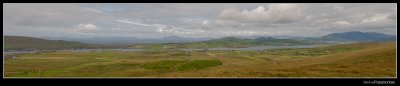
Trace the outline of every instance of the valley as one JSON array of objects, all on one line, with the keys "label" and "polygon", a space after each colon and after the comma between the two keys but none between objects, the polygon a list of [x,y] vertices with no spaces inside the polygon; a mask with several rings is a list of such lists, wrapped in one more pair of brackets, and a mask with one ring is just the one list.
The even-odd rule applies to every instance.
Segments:
[{"label": "valley", "polygon": [[[263,3],[258,3],[3,3],[3,78],[16,79],[31,78],[35,79],[80,78],[148,78],[152,79],[161,78],[170,79],[179,78],[186,79],[190,78],[195,79],[199,78],[204,79],[232,78],[237,79],[277,79],[270,81],[279,84],[299,84],[303,83],[314,84],[314,81],[300,80],[296,79],[310,79],[314,80],[327,78],[323,84],[342,84],[349,85],[353,83],[365,85],[394,85],[397,74],[397,4],[393,3]],[[288,82],[280,83],[278,79],[293,79]],[[262,83],[268,85],[270,80],[263,80]],[[343,79],[343,81],[330,81],[330,79]],[[348,81],[354,77],[357,81]]]},{"label": "valley", "polygon": [[[279,39],[271,37],[244,38],[232,37],[225,37],[205,40],[186,42],[154,43],[133,43],[91,44],[73,41],[57,40],[52,40],[32,37],[16,36],[5,36],[5,46],[3,54],[4,64],[4,76],[7,78],[30,77],[69,77],[73,78],[80,77],[125,77],[129,78],[136,77],[215,77],[288,77],[396,77],[396,41],[394,36],[376,33],[358,32],[335,33],[317,38],[297,38]],[[179,37],[166,37],[165,39],[172,39],[176,40],[180,39],[189,40]]]},{"label": "valley", "polygon": [[339,44],[309,48],[280,48],[264,50],[195,50],[189,51],[165,49],[148,49],[140,51],[120,51],[100,50],[84,52],[60,51],[51,52],[29,53],[16,54],[16,58],[12,59],[6,59],[4,62],[5,71],[4,72],[5,77],[396,77],[396,46],[395,42],[361,42],[363,43]]}]

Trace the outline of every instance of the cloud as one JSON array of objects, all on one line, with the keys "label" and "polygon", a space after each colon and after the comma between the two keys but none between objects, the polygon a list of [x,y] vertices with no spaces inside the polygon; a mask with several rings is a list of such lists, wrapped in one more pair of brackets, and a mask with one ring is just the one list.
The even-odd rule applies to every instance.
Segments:
[{"label": "cloud", "polygon": [[374,14],[370,15],[366,16],[367,17],[360,22],[362,23],[366,23],[370,22],[381,21],[387,19],[391,19],[390,16],[391,18],[391,14]]},{"label": "cloud", "polygon": [[302,9],[301,5],[293,4],[270,4],[266,6],[266,7],[262,5],[254,9],[250,10],[244,10],[240,11],[239,9],[226,9],[222,11],[219,15],[219,19],[230,20],[246,22],[263,22],[268,24],[269,23],[289,23],[301,20],[303,16]]},{"label": "cloud", "polygon": [[127,19],[118,19],[115,21],[122,23],[132,24],[135,25],[149,27],[154,27],[158,29],[163,29],[167,27],[166,25],[160,24],[149,24],[134,22]]},{"label": "cloud", "polygon": [[[319,5],[301,4],[269,4],[265,5],[261,5],[253,9],[247,10],[245,9],[241,11],[237,8],[226,9],[221,11],[218,17],[213,20],[209,20],[203,21],[200,25],[203,30],[213,30],[217,29],[230,30],[257,31],[267,31],[271,33],[265,33],[265,35],[274,35],[280,31],[284,31],[288,34],[305,35],[321,35],[335,32],[352,31],[367,31],[385,33],[390,34],[394,34],[392,31],[396,29],[388,29],[389,28],[395,28],[395,10],[390,10],[382,11],[381,9],[389,7],[390,9],[390,5],[378,4],[370,4],[366,5],[352,4],[323,4]],[[371,7],[373,10],[366,10],[365,6],[366,7]],[[296,33],[289,33],[291,32],[298,32]],[[385,27],[387,29],[383,30]]]},{"label": "cloud", "polygon": [[296,23],[300,22],[305,19],[306,14],[302,11],[306,9],[303,5],[297,4],[268,4],[266,5],[260,5],[257,7],[249,10],[245,9],[244,8],[241,12],[239,8],[233,8],[225,9],[221,11],[216,19],[212,20],[206,20],[201,24],[201,28],[205,30],[218,29],[228,28],[231,29],[254,30],[274,28],[275,28],[281,24],[285,24]]},{"label": "cloud", "polygon": [[84,9],[98,13],[104,14],[108,14],[108,13],[103,11],[92,8],[84,8]]},{"label": "cloud", "polygon": [[172,26],[168,26],[161,24],[150,24],[142,23],[134,22],[130,20],[126,19],[116,19],[118,20],[114,20],[117,22],[129,24],[135,25],[139,26],[150,27],[156,31],[156,33],[166,34],[173,35],[186,35],[192,33],[191,30],[186,30],[178,27]]},{"label": "cloud", "polygon": [[335,6],[332,8],[338,11],[343,11],[344,9],[344,7],[340,6]]},{"label": "cloud", "polygon": [[80,24],[79,23],[78,28],[82,29],[93,30],[97,28],[97,26],[93,24],[88,23],[86,24]]},{"label": "cloud", "polygon": [[159,38],[172,35],[186,37],[213,37],[236,36],[267,35],[265,36],[284,35],[313,36],[320,36],[335,32],[356,31],[366,31],[383,33],[388,34],[396,34],[397,8],[397,4],[379,3],[350,3],[346,4],[336,3],[326,4],[322,3],[314,4],[303,3],[295,4],[286,4],[242,3],[215,3],[211,4],[197,3],[190,3],[186,4],[176,3],[135,3],[89,4],[70,3],[66,4],[49,4],[7,3],[3,5],[3,28],[4,34],[30,36],[76,36],[80,37],[93,36],[119,36],[148,37]]},{"label": "cloud", "polygon": [[332,22],[333,25],[338,26],[345,26],[350,25],[352,24],[346,21],[335,21],[337,22]]}]

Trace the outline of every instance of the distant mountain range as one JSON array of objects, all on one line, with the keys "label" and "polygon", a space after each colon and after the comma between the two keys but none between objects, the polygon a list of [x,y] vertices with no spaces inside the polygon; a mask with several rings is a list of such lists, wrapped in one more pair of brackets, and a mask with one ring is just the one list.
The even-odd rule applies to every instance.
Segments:
[{"label": "distant mountain range", "polygon": [[[292,36],[292,38],[282,39],[280,39],[272,37],[259,37],[255,38],[233,37],[226,37],[217,39],[213,39],[204,41],[190,43],[186,43],[186,45],[188,45],[200,47],[208,46],[209,47],[244,47],[258,45],[307,45],[316,44],[337,43],[344,43],[365,42],[371,42],[390,41],[394,41],[396,40],[396,36],[392,35],[388,35],[379,33],[371,32],[364,32],[352,31],[350,32],[338,33],[334,33],[330,34],[320,37],[310,38],[304,37]],[[287,37],[291,37],[289,36],[284,36]]]},{"label": "distant mountain range", "polygon": [[179,40],[184,39],[186,38],[175,36],[166,36],[168,37],[164,37],[161,39],[170,40]]},{"label": "distant mountain range", "polygon": [[67,41],[61,40],[48,40],[39,38],[20,36],[4,36],[4,49],[6,50],[11,49],[15,50],[22,49],[51,49],[68,48],[77,48],[82,47],[87,45],[82,43],[76,42]]},{"label": "distant mountain range", "polygon": [[60,40],[73,41],[85,43],[92,44],[127,44],[144,43],[179,43],[188,42],[192,42],[208,40],[211,38],[186,38],[175,36],[168,36],[163,38],[157,39],[148,39],[132,37],[102,37],[84,38],[69,38],[65,37],[59,38],[53,38],[47,37],[43,39],[50,39],[54,40],[55,39]]},{"label": "distant mountain range", "polygon": [[364,32],[354,31],[350,31],[352,32],[336,33],[328,34],[328,35],[320,37],[321,40],[328,41],[387,41],[396,40],[396,36],[392,35],[388,35],[374,32]]},{"label": "distant mountain range", "polygon": [[397,36],[371,32],[364,32],[352,31],[350,32],[338,33],[334,33],[330,34],[320,37],[312,38],[300,37],[296,37],[284,39],[280,39],[272,37],[259,37],[255,38],[235,37],[227,37],[215,39],[207,38],[186,38],[175,36],[168,36],[163,38],[155,39],[147,39],[132,37],[104,37],[82,38],[69,38],[65,37],[59,38],[41,38],[18,36],[4,36],[4,43],[5,49],[39,49],[43,48],[47,49],[68,48],[75,48],[86,47],[92,44],[114,44],[121,45],[119,44],[152,43],[173,43],[178,44],[183,46],[180,47],[195,47],[200,48],[205,47],[244,47],[258,45],[300,45],[317,44],[332,43],[355,42],[368,42],[391,41],[395,41]]},{"label": "distant mountain range", "polygon": [[277,46],[296,45],[305,45],[318,44],[322,44],[317,42],[300,41],[289,39],[278,39],[270,37],[266,38],[264,37],[260,37],[253,39],[244,38],[228,37],[223,37],[225,38],[213,39],[204,41],[187,43],[183,43],[180,45],[182,45],[186,48],[204,48],[223,47],[242,47],[257,46],[268,45]]}]

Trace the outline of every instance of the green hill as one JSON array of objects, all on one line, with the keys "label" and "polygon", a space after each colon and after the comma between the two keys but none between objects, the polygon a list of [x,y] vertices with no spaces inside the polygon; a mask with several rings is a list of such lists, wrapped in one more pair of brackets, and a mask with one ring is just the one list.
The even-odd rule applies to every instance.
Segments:
[{"label": "green hill", "polygon": [[204,41],[198,42],[189,43],[183,44],[187,47],[195,47],[193,48],[202,47],[240,47],[256,46],[261,45],[272,45],[276,46],[287,45],[303,45],[316,44],[310,42],[293,40],[289,39],[276,39],[271,37],[267,38],[261,37],[254,39],[243,39],[232,37],[227,37],[223,38]]},{"label": "green hill", "polygon": [[320,40],[341,41],[392,41],[396,39],[396,36],[394,35],[388,35],[380,33],[372,32],[364,32],[354,31],[350,31],[352,32],[335,33],[329,34],[325,36],[320,37]]},{"label": "green hill", "polygon": [[[297,40],[287,39],[276,39],[271,37],[267,38],[261,37],[254,39],[241,38],[229,37],[223,37],[225,38],[214,39],[203,41],[196,42],[182,43],[172,43],[152,44],[144,44],[133,46],[136,48],[154,49],[158,50],[159,49],[165,49],[184,48],[215,48],[219,47],[234,48],[241,48],[253,46],[279,46],[298,45],[307,45],[320,44],[324,44],[320,42],[314,42]],[[140,46],[142,47],[137,47]]]},{"label": "green hill", "polygon": [[5,50],[25,49],[52,49],[69,48],[78,48],[83,47],[87,44],[80,43],[78,42],[74,42],[59,40],[48,40],[39,38],[20,36],[4,36],[4,46]]}]

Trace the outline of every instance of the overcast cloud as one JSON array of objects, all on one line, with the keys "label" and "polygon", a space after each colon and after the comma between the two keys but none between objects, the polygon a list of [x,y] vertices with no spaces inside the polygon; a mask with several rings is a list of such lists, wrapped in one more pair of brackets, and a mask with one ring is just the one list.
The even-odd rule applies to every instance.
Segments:
[{"label": "overcast cloud", "polygon": [[330,33],[351,31],[374,32],[383,33],[392,35],[396,34],[397,5],[386,3],[367,3],[359,4],[355,3],[343,4],[320,4],[322,3],[308,4],[304,3],[300,4],[292,4],[288,3],[282,4],[252,3],[235,4],[231,3],[168,3],[152,4],[148,3],[122,4],[80,4],[76,3],[64,4],[56,4],[52,3],[44,4],[33,4],[7,3],[3,5],[3,33],[6,35],[13,35],[43,37],[93,37],[116,36],[150,38],[159,38],[167,36],[176,36],[196,38],[203,37],[245,36],[277,36],[281,35],[304,36],[322,36]]}]

